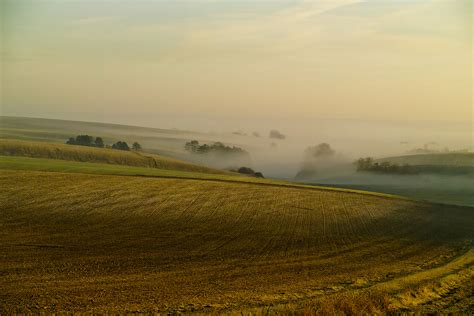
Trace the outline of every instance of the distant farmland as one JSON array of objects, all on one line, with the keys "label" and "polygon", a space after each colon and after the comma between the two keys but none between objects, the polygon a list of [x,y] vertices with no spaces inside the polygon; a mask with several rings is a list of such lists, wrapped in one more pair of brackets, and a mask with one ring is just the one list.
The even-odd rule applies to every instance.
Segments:
[{"label": "distant farmland", "polygon": [[474,219],[471,208],[440,206],[375,195],[274,185],[260,185],[249,183],[191,179],[151,178],[3,169],[0,174],[0,205],[2,209],[0,243],[2,254],[0,262],[2,313],[21,312],[87,311],[98,312],[217,312],[250,311],[255,312],[299,310],[303,312],[328,311],[335,307],[369,312],[408,309],[429,311],[436,302],[436,310],[467,311],[470,305],[474,257],[472,250]]},{"label": "distant farmland", "polygon": [[427,154],[405,155],[403,156],[389,157],[376,160],[380,162],[386,161],[397,164],[401,165],[405,164],[414,165],[421,165],[425,166],[429,165],[442,166],[459,166],[474,167],[474,153],[436,153],[432,154]]}]

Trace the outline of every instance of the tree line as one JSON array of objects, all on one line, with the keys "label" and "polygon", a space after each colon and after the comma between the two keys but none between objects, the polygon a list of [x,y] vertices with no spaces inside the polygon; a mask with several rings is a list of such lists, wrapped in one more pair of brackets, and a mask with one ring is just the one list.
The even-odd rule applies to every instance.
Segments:
[{"label": "tree line", "polygon": [[216,142],[212,144],[206,144],[200,145],[197,140],[193,140],[186,143],[184,147],[187,152],[198,154],[204,154],[213,152],[216,153],[220,153],[243,154],[248,154],[248,152],[241,148],[233,146],[227,146],[220,142]]},{"label": "tree line", "polygon": [[386,161],[380,162],[375,162],[372,157],[367,157],[365,158],[360,158],[355,162],[356,168],[358,172],[374,172],[392,174],[417,174],[418,172],[416,166],[411,166],[407,164],[400,165]]},{"label": "tree line", "polygon": [[133,143],[131,148],[125,141],[118,141],[110,146],[105,144],[101,137],[95,137],[88,135],[79,135],[75,137],[70,137],[66,142],[66,144],[101,148],[108,147],[113,149],[129,151],[132,149],[136,151],[140,151],[142,149],[141,145],[137,142]]}]

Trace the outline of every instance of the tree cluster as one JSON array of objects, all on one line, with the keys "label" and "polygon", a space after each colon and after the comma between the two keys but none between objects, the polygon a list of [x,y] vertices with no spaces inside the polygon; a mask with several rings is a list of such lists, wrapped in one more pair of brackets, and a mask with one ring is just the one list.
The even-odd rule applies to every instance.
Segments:
[{"label": "tree cluster", "polygon": [[228,169],[230,171],[251,176],[258,178],[264,178],[263,174],[260,172],[255,172],[252,168],[243,166],[237,169],[232,168]]},{"label": "tree cluster", "polygon": [[271,130],[269,133],[269,138],[284,140],[286,137],[285,135],[281,133],[277,130]]},{"label": "tree cluster", "polygon": [[102,138],[100,137],[94,138],[93,136],[87,135],[79,135],[75,138],[71,137],[66,143],[66,144],[75,145],[86,146],[103,148],[105,146]]},{"label": "tree cluster", "polygon": [[336,151],[332,148],[330,144],[326,143],[321,143],[314,146],[310,146],[305,149],[303,161],[301,166],[295,177],[297,179],[313,179],[317,177],[321,174],[334,167],[334,165],[338,163],[338,158],[336,155]]},{"label": "tree cluster", "polygon": [[320,143],[320,144],[316,146],[312,146],[308,147],[305,151],[305,155],[309,158],[313,158],[328,157],[334,156],[336,152],[331,148],[330,144],[326,143]]},{"label": "tree cluster", "polygon": [[[69,140],[65,143],[71,145],[76,145],[93,147],[104,148],[105,144],[101,137],[95,137],[88,135],[77,135],[79,136],[69,138]],[[118,141],[111,146],[112,149],[124,150],[129,151],[130,149],[129,145],[124,141]],[[132,149],[139,152],[142,148],[138,142],[133,142]]]},{"label": "tree cluster", "polygon": [[116,142],[116,143],[112,145],[112,149],[115,149],[129,151],[130,149],[130,148],[126,142],[123,141],[120,141]]},{"label": "tree cluster", "polygon": [[184,147],[187,152],[199,154],[214,153],[220,153],[224,154],[228,153],[237,154],[249,154],[243,149],[238,147],[232,146],[227,146],[220,142],[216,142],[210,145],[206,144],[200,145],[196,139],[186,143]]},{"label": "tree cluster", "polygon": [[411,166],[407,164],[403,165],[394,164],[387,161],[381,162],[375,162],[373,158],[369,157],[365,158],[361,158],[356,161],[355,164],[358,172],[374,172],[390,174],[417,174],[418,172],[415,166]]}]

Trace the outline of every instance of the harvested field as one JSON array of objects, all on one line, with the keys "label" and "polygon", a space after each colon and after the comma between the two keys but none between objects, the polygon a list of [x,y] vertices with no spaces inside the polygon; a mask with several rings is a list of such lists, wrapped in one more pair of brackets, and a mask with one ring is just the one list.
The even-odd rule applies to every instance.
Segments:
[{"label": "harvested field", "polygon": [[[417,309],[418,305],[409,306],[403,299],[403,291],[454,273],[461,273],[456,284],[469,284],[473,261],[471,252],[474,222],[471,208],[419,203],[394,198],[356,193],[247,183],[188,179],[147,178],[50,172],[2,170],[0,174],[0,201],[1,217],[0,298],[2,312],[72,311],[113,312],[159,312],[191,311],[210,312],[259,310],[267,306],[305,306],[305,302],[317,302],[322,298],[374,288],[401,295],[393,303],[394,308]],[[459,265],[456,258],[465,258]]]}]

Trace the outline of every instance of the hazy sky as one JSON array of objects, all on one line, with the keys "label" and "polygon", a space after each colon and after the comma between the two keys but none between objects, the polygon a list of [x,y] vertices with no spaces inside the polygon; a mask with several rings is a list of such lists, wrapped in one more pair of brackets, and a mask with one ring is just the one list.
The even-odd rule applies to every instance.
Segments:
[{"label": "hazy sky", "polygon": [[74,119],[183,127],[184,122],[231,120],[236,124],[249,118],[269,121],[327,118],[394,120],[433,120],[468,121],[472,119],[473,101],[472,1],[389,0],[355,1],[351,0],[285,1],[228,0],[150,1],[0,0],[2,25],[2,95],[1,114]]}]

